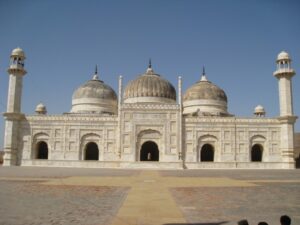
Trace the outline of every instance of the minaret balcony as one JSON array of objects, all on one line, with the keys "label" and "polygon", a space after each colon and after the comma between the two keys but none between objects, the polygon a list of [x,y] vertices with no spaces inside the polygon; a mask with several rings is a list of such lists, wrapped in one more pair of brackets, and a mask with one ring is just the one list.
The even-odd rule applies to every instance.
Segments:
[{"label": "minaret balcony", "polygon": [[278,78],[282,77],[283,76],[288,76],[293,77],[291,76],[295,75],[295,73],[294,69],[288,68],[281,68],[277,70],[272,74]]},{"label": "minaret balcony", "polygon": [[10,65],[10,66],[7,70],[8,74],[12,74],[25,75],[27,72],[22,65],[17,65],[13,64],[15,65]]}]

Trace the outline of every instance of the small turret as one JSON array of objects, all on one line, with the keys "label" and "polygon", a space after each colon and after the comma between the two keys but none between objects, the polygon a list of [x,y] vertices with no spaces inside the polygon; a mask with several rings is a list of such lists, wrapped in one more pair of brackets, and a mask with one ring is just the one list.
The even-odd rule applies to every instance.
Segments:
[{"label": "small turret", "polygon": [[254,110],[254,115],[257,117],[264,117],[266,113],[264,107],[260,105],[257,105]]},{"label": "small turret", "polygon": [[43,103],[39,103],[36,107],[35,112],[40,115],[46,115],[47,113],[47,111],[46,107]]}]

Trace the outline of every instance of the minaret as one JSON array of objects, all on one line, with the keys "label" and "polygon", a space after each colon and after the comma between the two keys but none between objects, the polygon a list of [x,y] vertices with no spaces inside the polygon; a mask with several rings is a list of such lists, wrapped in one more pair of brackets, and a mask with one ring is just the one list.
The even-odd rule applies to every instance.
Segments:
[{"label": "minaret", "polygon": [[277,69],[274,73],[273,75],[279,80],[279,89],[280,111],[280,116],[292,116],[293,114],[292,92],[292,87],[291,78],[295,75],[295,71],[291,68],[291,60],[288,53],[287,53],[283,51],[278,55],[276,62],[277,62]]},{"label": "minaret", "polygon": [[9,85],[8,94],[7,111],[4,115],[5,119],[5,126],[4,149],[5,154],[4,157],[4,165],[17,165],[18,161],[18,150],[19,142],[18,144],[19,138],[19,125],[20,121],[23,117],[21,110],[22,84],[23,77],[26,73],[24,66],[25,55],[23,49],[17,48],[12,51],[10,58],[10,65],[7,71],[9,75]]},{"label": "minaret", "polygon": [[283,162],[288,163],[283,166],[286,168],[295,168],[294,155],[294,124],[297,118],[297,117],[293,115],[293,109],[292,86],[292,82],[291,78],[295,75],[295,71],[291,67],[291,57],[290,59],[289,54],[284,51],[283,50],[278,56],[276,61],[277,65],[277,70],[272,74],[278,79],[279,85],[279,97],[280,113],[279,120],[281,124],[281,146],[280,144],[282,158]]},{"label": "minaret", "polygon": [[182,77],[180,76],[178,76],[178,104],[180,108],[179,109],[179,114],[180,112],[179,119],[179,140],[178,155],[178,159],[181,160],[182,160],[183,166],[184,169],[185,167],[184,161],[185,153],[183,151],[183,146],[182,142],[183,130],[182,118],[183,114],[182,99]]}]

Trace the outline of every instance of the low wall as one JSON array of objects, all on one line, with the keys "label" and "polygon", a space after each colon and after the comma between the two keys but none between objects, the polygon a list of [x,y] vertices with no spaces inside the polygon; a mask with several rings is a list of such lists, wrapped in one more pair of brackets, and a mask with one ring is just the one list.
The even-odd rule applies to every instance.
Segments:
[{"label": "low wall", "polygon": [[22,160],[22,166],[31,166],[54,167],[63,167],[86,168],[116,168],[139,169],[295,169],[295,163],[273,162],[211,162],[185,163],[185,165],[181,162],[127,162],[121,161],[117,162],[111,161],[99,161],[59,160]]},{"label": "low wall", "polygon": [[123,168],[144,169],[182,169],[182,162],[125,162],[103,161],[82,161],[62,160],[22,160],[22,165],[20,166],[32,166],[55,167],[65,167],[88,168]]}]

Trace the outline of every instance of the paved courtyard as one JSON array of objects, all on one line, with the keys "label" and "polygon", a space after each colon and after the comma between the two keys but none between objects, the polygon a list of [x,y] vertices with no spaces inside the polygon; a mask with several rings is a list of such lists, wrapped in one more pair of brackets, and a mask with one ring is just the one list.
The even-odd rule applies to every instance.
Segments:
[{"label": "paved courtyard", "polygon": [[240,220],[246,218],[252,224],[256,224],[260,221],[265,221],[273,225],[279,224],[279,217],[285,213],[292,218],[292,225],[300,224],[300,170],[159,170],[84,169],[66,168],[12,167],[0,167],[0,225],[33,225],[37,224],[56,225],[136,225],[185,225],[189,224],[204,225],[227,225],[236,224]]}]

